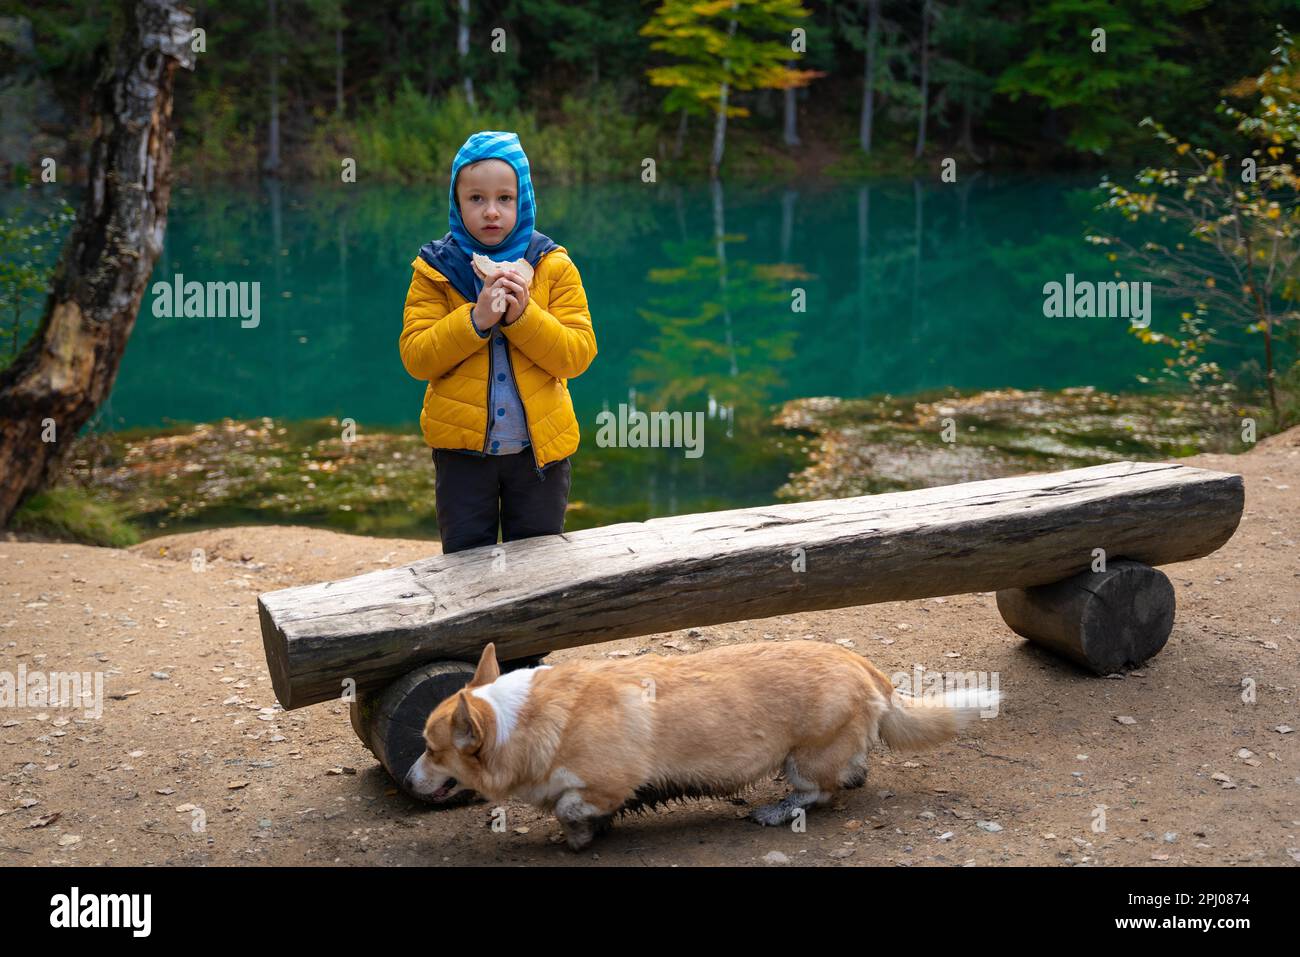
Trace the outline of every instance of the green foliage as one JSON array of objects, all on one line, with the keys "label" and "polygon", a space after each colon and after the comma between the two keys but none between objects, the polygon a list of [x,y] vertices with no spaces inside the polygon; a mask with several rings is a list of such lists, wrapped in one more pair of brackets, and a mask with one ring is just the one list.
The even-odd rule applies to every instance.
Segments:
[{"label": "green foliage", "polygon": [[137,531],[125,520],[119,507],[100,501],[89,492],[77,487],[64,485],[31,496],[16,512],[11,522],[11,528],[18,532],[42,536],[61,541],[76,541],[84,544],[123,548],[138,543],[140,537]]},{"label": "green foliage", "polygon": [[473,113],[463,96],[453,93],[433,100],[406,81],[392,98],[377,100],[370,108],[351,120],[321,116],[308,148],[306,161],[315,177],[338,180],[342,156],[358,160],[358,176],[385,182],[431,182],[448,176],[452,157],[470,134],[480,129],[508,129],[517,131],[523,140],[533,128],[532,117],[519,111]]},{"label": "green foliage", "polygon": [[[721,97],[724,84],[731,90],[798,87],[807,84],[818,73],[787,68],[786,63],[803,57],[791,49],[791,30],[809,14],[797,0],[754,0],[742,3],[737,0],[665,0],[640,32],[655,39],[650,48],[675,58],[677,62],[646,71],[652,85],[669,88],[662,107],[667,113],[685,109],[689,114],[703,116],[720,112],[724,108]],[[727,116],[746,117],[750,111],[732,102],[725,104]]]},{"label": "green foliage", "polygon": [[550,60],[558,64],[569,65],[584,73],[589,73],[593,84],[598,83],[601,77],[623,72],[626,64],[642,61],[646,58],[648,44],[638,33],[644,17],[641,0],[529,0],[518,6],[527,13],[530,30],[543,37]]},{"label": "green foliage", "polygon": [[638,120],[634,114],[621,110],[613,91],[607,87],[597,87],[590,96],[568,95],[563,97],[559,118],[541,126],[529,145],[530,160],[545,177],[554,182],[576,182],[609,179],[629,178],[639,171],[641,162],[654,142],[654,128]]},{"label": "green foliage", "polygon": [[351,120],[322,115],[314,131],[305,162],[317,178],[338,180],[341,156],[358,159],[358,175],[384,182],[407,183],[445,182],[455,153],[470,134],[481,129],[507,129],[519,133],[535,174],[555,182],[574,182],[631,175],[653,139],[653,130],[620,108],[612,90],[600,87],[590,96],[566,95],[553,122],[540,123],[534,111],[480,104],[479,112],[472,111],[463,96],[454,92],[431,101],[408,83],[389,101],[378,103],[364,115]]},{"label": "green foliage", "polygon": [[8,339],[8,348],[0,349],[0,367],[7,366],[17,354],[21,344],[35,328],[35,307],[39,307],[47,294],[63,238],[75,217],[74,209],[60,198],[43,212],[26,207],[0,221],[0,319]]},{"label": "green foliage", "polygon": [[203,121],[177,144],[175,165],[191,177],[204,178],[230,175],[253,176],[257,173],[258,148],[256,127],[252,120],[244,117],[234,96],[229,89],[203,88],[196,91],[192,105],[193,115],[201,116]]},{"label": "green foliage", "polygon": [[[1090,241],[1113,250],[1109,257],[1132,263],[1171,298],[1194,303],[1192,312],[1183,312],[1180,335],[1170,336],[1150,329],[1134,331],[1144,340],[1173,346],[1177,355],[1167,361],[1168,371],[1199,387],[1221,381],[1217,366],[1199,359],[1214,332],[1206,323],[1222,319],[1262,335],[1264,376],[1273,412],[1277,416],[1275,343],[1300,348],[1300,209],[1300,72],[1290,60],[1292,37],[1281,27],[1272,65],[1252,84],[1256,102],[1250,111],[1223,104],[1220,111],[1237,122],[1237,131],[1254,144],[1248,156],[1237,158],[1179,139],[1149,117],[1141,122],[1169,152],[1169,165],[1147,167],[1136,176],[1137,190],[1105,179],[1100,186],[1109,196],[1101,208],[1119,213],[1127,222],[1147,224],[1146,238],[1139,241],[1115,234],[1090,235]],[[1170,227],[1176,232],[1172,240],[1164,238]]]},{"label": "green foliage", "polygon": [[964,0],[939,9],[931,38],[935,51],[931,80],[939,90],[933,106],[936,118],[942,121],[950,104],[976,118],[982,117],[992,105],[999,66],[1010,62],[1019,34],[1017,25],[996,17],[998,0]]},{"label": "green foliage", "polygon": [[[1029,17],[1031,45],[1023,59],[1004,71],[996,87],[1014,101],[1025,95],[1042,99],[1051,109],[1068,111],[1071,127],[1066,141],[1076,149],[1101,153],[1127,124],[1121,112],[1114,109],[1117,97],[1141,92],[1163,80],[1181,80],[1192,72],[1189,66],[1160,57],[1161,52],[1178,42],[1178,18],[1211,2],[1207,0],[1052,0],[1034,5]],[[1104,30],[1104,51],[1095,49],[1097,29]]]},{"label": "green foliage", "polygon": [[[721,108],[721,83],[728,83],[727,115],[744,117],[753,101],[746,91],[816,82],[809,97],[801,96],[799,127],[809,140],[853,152],[862,97],[867,8],[864,0],[828,0],[804,6],[794,0],[663,0],[470,0],[470,48],[464,59],[456,51],[459,4],[439,0],[277,0],[277,30],[270,30],[268,0],[190,0],[208,42],[194,72],[177,77],[177,171],[180,175],[256,177],[269,135],[271,63],[277,61],[284,176],[337,176],[340,155],[353,155],[361,170],[381,170],[393,181],[426,181],[418,142],[378,125],[378,117],[399,118],[394,103],[437,130],[470,78],[480,107],[473,130],[532,116],[547,139],[554,124],[573,122],[572,139],[552,151],[574,157],[575,168],[550,171],[569,181],[624,173],[622,162],[582,156],[581,138],[600,127],[601,145],[682,110],[710,118]],[[936,150],[960,145],[976,157],[1031,164],[1067,145],[1080,162],[1100,154],[1122,161],[1148,145],[1133,134],[1132,118],[1157,110],[1187,118],[1187,134],[1211,143],[1228,129],[1211,111],[1226,84],[1260,67],[1271,23],[1298,16],[1294,0],[930,0],[929,105]],[[118,0],[0,0],[0,16],[25,17],[33,23],[37,76],[50,85],[68,120],[56,133],[67,142],[66,161],[78,160],[91,124],[89,91],[121,6]],[[905,146],[915,139],[922,5],[912,0],[882,0],[875,73],[876,149],[911,167]],[[615,104],[615,134],[579,110],[563,106],[567,97]],[[790,50],[790,29],[797,25],[808,30],[807,57]],[[1107,53],[1091,52],[1091,29],[1107,29]],[[754,130],[775,146],[779,124],[755,123]],[[491,51],[492,29],[505,29],[506,50]],[[4,166],[32,166],[34,156],[13,156]],[[382,149],[378,157],[358,152],[372,142]]]}]

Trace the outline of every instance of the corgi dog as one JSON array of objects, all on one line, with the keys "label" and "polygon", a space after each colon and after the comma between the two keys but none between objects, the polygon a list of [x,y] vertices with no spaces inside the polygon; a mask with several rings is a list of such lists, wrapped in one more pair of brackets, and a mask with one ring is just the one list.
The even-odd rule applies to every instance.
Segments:
[{"label": "corgi dog", "polygon": [[996,711],[1000,696],[996,690],[961,690],[913,699],[896,692],[889,679],[864,658],[837,645],[801,639],[777,644],[734,644],[680,657],[643,656],[619,660],[568,662],[500,673],[493,643],[486,645],[470,683],[434,708],[424,727],[425,751],[405,776],[408,789],[436,804],[461,803],[470,789],[493,801],[518,800],[555,813],[570,848],[580,851],[611,824],[614,815],[685,797],[731,797],[780,770],[794,791],[777,803],[757,807],[749,817],[762,825],[782,825],[808,807],[830,804],[839,789],[861,787],[866,781],[869,748],[881,742],[892,749],[921,749],[949,740],[982,711]]}]

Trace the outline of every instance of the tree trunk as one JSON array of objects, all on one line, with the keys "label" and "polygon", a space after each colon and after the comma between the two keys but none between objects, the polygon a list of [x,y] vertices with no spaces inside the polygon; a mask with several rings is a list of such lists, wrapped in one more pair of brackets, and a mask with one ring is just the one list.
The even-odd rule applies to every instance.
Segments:
[{"label": "tree trunk", "polygon": [[272,50],[270,72],[270,112],[268,136],[268,152],[263,165],[264,170],[273,175],[278,175],[280,164],[279,88],[278,90],[280,53],[278,37],[277,10],[277,0],[268,0],[270,37]]},{"label": "tree trunk", "polygon": [[684,142],[688,124],[688,113],[684,106],[681,111],[680,116],[673,157],[675,159],[680,159],[684,146]]},{"label": "tree trunk", "polygon": [[[797,92],[795,88],[789,87],[784,90],[784,141],[787,146],[800,146],[801,142],[797,132],[797,111],[796,96]],[[793,69],[795,64],[791,61],[786,64],[788,69]]]},{"label": "tree trunk", "polygon": [[914,158],[920,159],[924,152],[926,137],[928,110],[928,68],[929,64],[928,37],[928,29],[931,12],[931,0],[925,0],[922,9],[920,49],[920,110],[918,122],[918,131]]},{"label": "tree trunk", "polygon": [[459,0],[459,10],[460,14],[458,28],[457,49],[460,60],[463,77],[463,83],[466,99],[472,111],[476,109],[473,81],[468,69],[469,39],[470,0]]},{"label": "tree trunk", "polygon": [[193,13],[173,0],[140,0],[122,3],[124,28],[110,61],[93,89],[95,137],[89,152],[88,189],[61,256],[39,329],[13,365],[0,374],[0,524],[7,524],[23,500],[52,482],[76,435],[110,393],[149,278],[161,248],[170,197],[170,161],[174,137],[172,120],[173,82],[177,66],[193,70],[194,56],[190,47]]},{"label": "tree trunk", "polygon": [[[725,144],[725,139],[729,89],[729,82],[725,79],[730,68],[730,57],[724,57],[722,67],[724,79],[721,84],[721,89],[718,113],[715,122],[714,140],[710,166],[710,179],[716,178],[722,161]],[[737,27],[737,19],[729,20],[728,33],[728,40],[734,37]],[[733,2],[732,6],[733,10],[737,4]]]},{"label": "tree trunk", "polygon": [[338,115],[343,116],[345,108],[343,82],[344,70],[344,50],[342,24],[336,25],[335,35],[336,47],[335,77],[336,111]]},{"label": "tree trunk", "polygon": [[867,48],[865,56],[864,91],[860,122],[860,145],[864,153],[870,154],[872,149],[872,134],[874,114],[874,91],[876,50],[878,39],[880,12],[880,0],[867,0],[868,16],[868,29]]},{"label": "tree trunk", "polygon": [[709,171],[711,179],[717,177],[724,151],[727,114],[728,92],[728,84],[724,81],[721,86],[720,105],[719,111],[715,119],[714,138]]}]

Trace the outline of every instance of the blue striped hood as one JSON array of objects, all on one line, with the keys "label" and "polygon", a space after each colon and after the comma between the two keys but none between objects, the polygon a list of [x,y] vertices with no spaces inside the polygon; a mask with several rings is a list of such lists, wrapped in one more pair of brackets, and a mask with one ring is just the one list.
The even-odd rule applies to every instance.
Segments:
[{"label": "blue striped hood", "polygon": [[[476,300],[482,288],[482,282],[472,268],[472,254],[480,253],[497,262],[508,262],[522,257],[536,270],[541,257],[556,247],[556,243],[535,229],[536,203],[528,161],[516,133],[503,131],[481,131],[470,135],[453,160],[449,190],[449,232],[441,239],[426,244],[419,252],[420,257],[442,273],[468,302]],[[471,235],[463,223],[456,195],[458,173],[465,165],[486,159],[500,159],[511,165],[517,176],[517,218],[511,233],[501,242],[490,247],[483,244]]]}]

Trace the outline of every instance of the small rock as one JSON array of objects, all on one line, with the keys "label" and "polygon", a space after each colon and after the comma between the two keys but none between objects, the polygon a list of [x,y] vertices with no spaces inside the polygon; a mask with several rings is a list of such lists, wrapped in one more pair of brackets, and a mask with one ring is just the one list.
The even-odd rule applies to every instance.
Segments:
[{"label": "small rock", "polygon": [[1136,719],[1130,716],[1116,716],[1114,720],[1123,725],[1133,725],[1137,723]]},{"label": "small rock", "polygon": [[783,865],[789,863],[789,858],[783,853],[779,851],[772,851],[763,856],[762,860],[767,864],[772,865]]},{"label": "small rock", "polygon": [[978,821],[976,826],[990,833],[996,833],[1002,831],[1003,827],[998,823],[991,821]]}]

